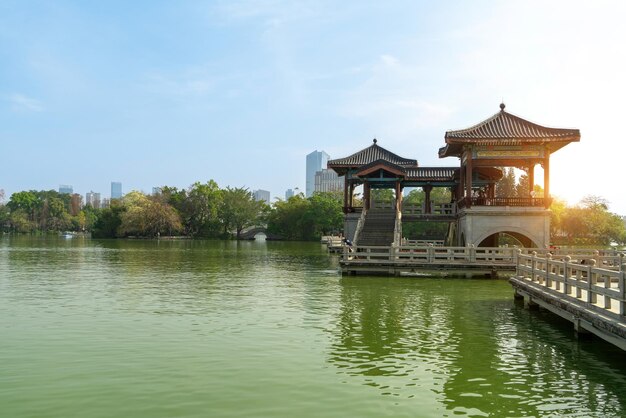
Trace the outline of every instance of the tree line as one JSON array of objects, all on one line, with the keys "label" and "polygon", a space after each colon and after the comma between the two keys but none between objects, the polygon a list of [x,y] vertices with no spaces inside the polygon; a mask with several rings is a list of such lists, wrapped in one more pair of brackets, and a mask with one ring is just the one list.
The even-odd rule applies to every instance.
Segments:
[{"label": "tree line", "polygon": [[225,239],[233,237],[239,238],[246,227],[265,226],[272,235],[294,240],[314,240],[327,233],[339,233],[343,227],[343,216],[341,208],[341,196],[336,193],[317,193],[309,199],[300,194],[285,201],[279,200],[271,205],[255,200],[252,192],[245,188],[220,188],[214,180],[205,183],[197,182],[186,188],[163,186],[159,194],[149,195],[134,190],[120,199],[113,199],[107,208],[95,208],[90,205],[81,205],[81,195],[62,194],[55,191],[25,191],[14,193],[4,204],[4,194],[0,194],[0,228],[6,232],[28,233],[88,232],[97,238],[183,236],[194,238],[212,238]]},{"label": "tree line", "polygon": [[[29,233],[41,233],[65,231],[91,232],[94,237],[115,238],[134,236],[147,237],[178,235],[194,238],[222,238],[239,237],[246,228],[254,225],[265,226],[271,234],[289,240],[318,240],[321,235],[341,233],[343,229],[342,192],[316,193],[308,199],[301,193],[286,200],[278,200],[270,205],[255,200],[252,193],[246,188],[220,188],[214,180],[203,183],[197,182],[184,189],[164,186],[158,195],[148,195],[134,190],[122,198],[113,200],[109,208],[97,209],[87,205],[82,207],[79,195],[61,194],[55,191],[24,191],[12,194],[7,203],[0,189],[0,228],[6,232]],[[555,198],[551,206],[551,240],[556,245],[607,245],[611,243],[626,244],[626,230],[623,218],[609,210],[609,202],[599,196],[587,196],[575,206]],[[447,227],[446,223],[430,222],[408,222],[403,225],[404,236],[411,239],[431,239],[444,237]],[[528,196],[528,177],[523,175],[517,179],[511,169],[505,169],[503,177],[496,185],[496,196],[501,197]],[[450,203],[450,189],[434,188],[430,198],[436,203]],[[404,198],[404,203],[423,204],[426,195],[420,188],[412,191]],[[393,200],[392,190],[375,190],[372,195],[377,201]],[[543,196],[543,189],[535,184],[536,196]]]}]

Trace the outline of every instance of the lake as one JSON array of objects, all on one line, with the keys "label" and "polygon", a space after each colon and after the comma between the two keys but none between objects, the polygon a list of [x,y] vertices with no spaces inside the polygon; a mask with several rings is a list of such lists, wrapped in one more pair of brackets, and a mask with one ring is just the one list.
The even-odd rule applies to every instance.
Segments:
[{"label": "lake", "polygon": [[0,417],[349,417],[536,416],[626,416],[626,357],[622,351],[599,340],[577,341],[571,324],[543,311],[533,312],[514,302],[512,287],[504,280],[340,276],[337,256],[329,256],[320,243],[106,240],[0,236]]}]

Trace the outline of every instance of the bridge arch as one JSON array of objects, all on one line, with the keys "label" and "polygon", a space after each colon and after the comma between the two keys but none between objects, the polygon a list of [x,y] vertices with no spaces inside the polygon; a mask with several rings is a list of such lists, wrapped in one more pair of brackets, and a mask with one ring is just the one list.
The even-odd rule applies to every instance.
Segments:
[{"label": "bridge arch", "polygon": [[536,236],[526,229],[512,226],[508,226],[506,227],[499,227],[488,230],[479,235],[473,243],[476,247],[483,246],[487,246],[489,247],[498,245],[497,238],[499,234],[506,234],[511,236],[520,242],[525,247],[538,248],[543,246],[539,244],[544,241],[540,237]]},{"label": "bridge arch", "polygon": [[282,237],[268,232],[266,227],[262,226],[256,226],[258,227],[253,227],[242,232],[239,237],[240,240],[255,240],[257,235],[261,234],[265,235],[267,240],[281,240]]}]

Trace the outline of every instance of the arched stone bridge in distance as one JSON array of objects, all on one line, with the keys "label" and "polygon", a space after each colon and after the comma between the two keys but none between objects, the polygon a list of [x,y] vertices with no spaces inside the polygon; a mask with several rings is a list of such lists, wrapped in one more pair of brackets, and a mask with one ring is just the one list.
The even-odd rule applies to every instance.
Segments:
[{"label": "arched stone bridge in distance", "polygon": [[257,235],[261,234],[265,235],[267,240],[282,240],[283,238],[278,235],[267,232],[267,227],[263,226],[254,226],[243,230],[240,236],[239,240],[255,240]]}]

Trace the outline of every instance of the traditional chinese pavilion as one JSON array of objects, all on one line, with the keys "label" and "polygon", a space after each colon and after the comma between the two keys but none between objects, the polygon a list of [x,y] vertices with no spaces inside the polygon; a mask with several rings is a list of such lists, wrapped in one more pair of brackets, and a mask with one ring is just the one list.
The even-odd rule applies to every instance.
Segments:
[{"label": "traditional chinese pavilion", "polygon": [[[499,112],[484,121],[465,129],[445,132],[445,146],[439,150],[439,158],[458,157],[458,165],[446,167],[420,167],[417,160],[401,157],[379,146],[376,138],[370,146],[347,157],[328,161],[328,167],[344,177],[344,189],[345,235],[360,245],[398,245],[402,238],[402,222],[420,220],[448,222],[447,245],[497,246],[500,234],[507,234],[514,237],[525,246],[546,247],[549,243],[550,212],[549,161],[552,154],[571,142],[580,141],[580,130],[551,128],[533,123],[505,111],[505,105],[501,103]],[[526,197],[496,197],[496,184],[502,175],[501,167],[515,167],[526,171],[531,186]],[[422,208],[403,208],[402,192],[405,187],[421,187],[425,193],[425,202]],[[382,207],[372,202],[372,189],[393,189],[395,199],[390,207]],[[442,187],[450,190],[450,203],[434,206],[429,196],[434,187]],[[538,164],[543,168],[544,195],[538,196],[533,195],[534,169]],[[363,185],[362,204],[355,204],[354,188]]]}]

